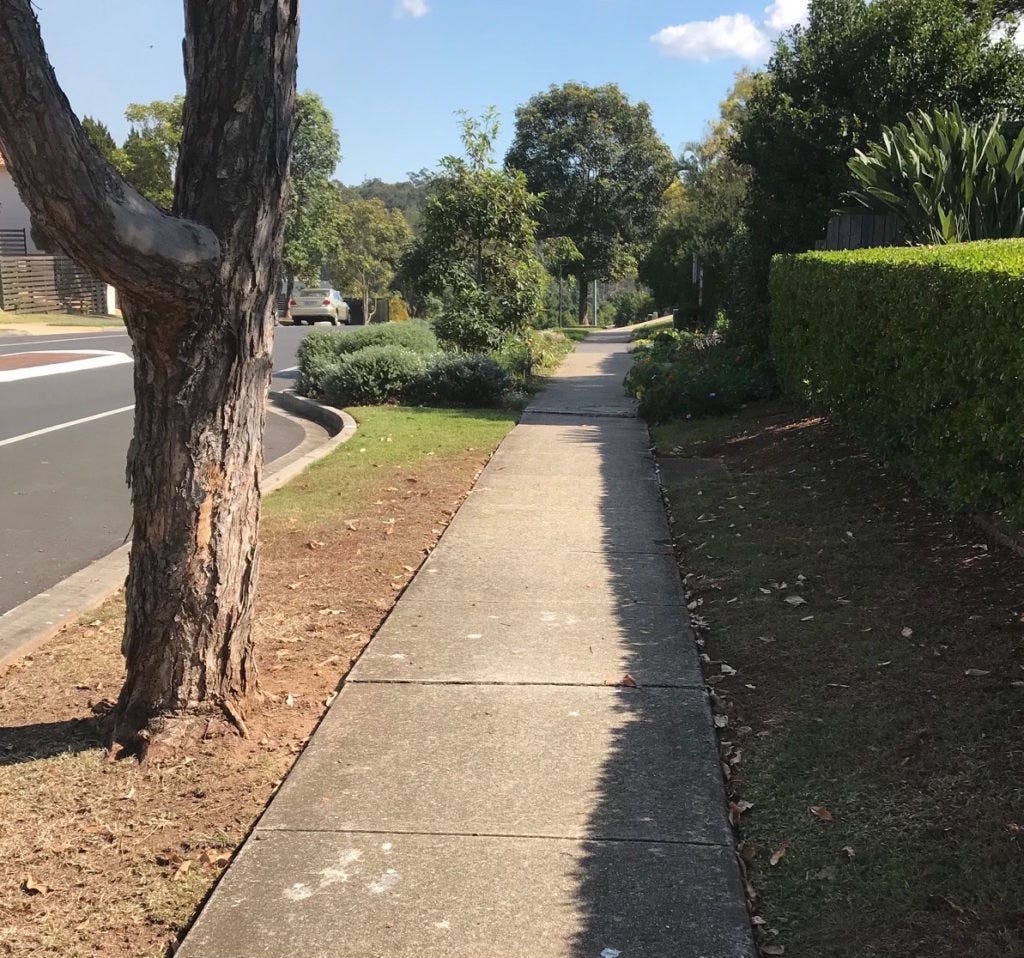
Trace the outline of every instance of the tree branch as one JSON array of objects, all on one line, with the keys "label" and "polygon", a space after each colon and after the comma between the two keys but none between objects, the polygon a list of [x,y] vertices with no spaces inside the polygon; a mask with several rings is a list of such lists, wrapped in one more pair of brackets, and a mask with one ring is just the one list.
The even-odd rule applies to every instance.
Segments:
[{"label": "tree branch", "polygon": [[94,150],[56,79],[43,47],[39,26],[29,0],[0,0],[0,65],[4,79],[0,86],[0,148],[9,162],[11,174],[36,223],[76,261],[121,290],[148,301],[200,302],[217,280],[222,245],[209,227],[161,212],[139,194]]}]

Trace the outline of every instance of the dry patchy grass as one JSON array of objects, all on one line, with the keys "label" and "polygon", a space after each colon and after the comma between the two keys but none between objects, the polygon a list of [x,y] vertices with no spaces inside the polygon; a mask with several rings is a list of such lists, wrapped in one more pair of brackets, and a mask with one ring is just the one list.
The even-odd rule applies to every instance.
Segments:
[{"label": "dry patchy grass", "polygon": [[489,455],[513,423],[506,415],[420,410],[356,410],[361,430],[347,445],[268,500],[262,532],[263,552],[258,628],[262,702],[248,717],[250,736],[241,740],[224,726],[209,728],[209,737],[142,767],[133,761],[105,762],[105,713],[121,682],[122,603],[114,599],[0,676],[0,954],[24,956],[161,956],[171,948],[302,748],[342,678],[439,535]]}]

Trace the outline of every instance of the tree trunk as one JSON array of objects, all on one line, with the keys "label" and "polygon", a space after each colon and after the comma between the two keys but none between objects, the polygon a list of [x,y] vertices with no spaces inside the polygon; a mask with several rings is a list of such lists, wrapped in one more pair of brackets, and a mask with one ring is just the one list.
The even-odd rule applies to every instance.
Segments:
[{"label": "tree trunk", "polygon": [[254,289],[241,293],[228,291],[200,314],[203,328],[188,327],[189,343],[151,333],[161,328],[145,305],[126,298],[123,310],[135,344],[135,431],[129,455],[128,476],[132,491],[134,521],[123,648],[128,673],[118,702],[117,739],[128,743],[154,717],[231,704],[242,714],[245,700],[256,688],[252,617],[259,561],[257,537],[260,506],[260,476],[273,332],[268,289]]},{"label": "tree trunk", "polygon": [[135,431],[128,458],[134,517],[124,642],[127,676],[118,704],[115,738],[123,744],[146,744],[147,727],[179,714],[224,709],[241,725],[241,707],[256,688],[252,619],[258,564],[257,538],[266,394],[270,378],[276,265],[282,252],[284,196],[291,146],[298,25],[297,0],[185,0],[186,101],[172,215],[161,212],[137,194],[92,147],[58,85],[43,48],[30,0],[0,0],[0,59],[6,70],[0,89],[0,144],[11,163],[11,172],[33,215],[80,263],[119,289],[135,357]]},{"label": "tree trunk", "polygon": [[579,287],[578,290],[578,318],[579,324],[584,326],[589,325],[589,282],[585,276],[581,275],[578,278]]}]

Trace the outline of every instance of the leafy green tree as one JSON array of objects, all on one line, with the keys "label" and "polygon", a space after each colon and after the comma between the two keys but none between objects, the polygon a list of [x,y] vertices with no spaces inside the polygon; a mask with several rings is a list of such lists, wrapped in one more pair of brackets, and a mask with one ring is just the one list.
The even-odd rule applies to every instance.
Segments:
[{"label": "leafy green tree", "polygon": [[563,295],[566,275],[571,275],[573,270],[582,262],[583,257],[573,241],[566,235],[546,238],[540,243],[539,250],[541,261],[556,280],[557,290],[557,300],[550,305],[555,317],[555,325],[564,325],[564,302]]},{"label": "leafy green tree", "polygon": [[354,199],[343,206],[347,226],[340,257],[331,273],[332,281],[337,288],[353,291],[362,298],[364,322],[371,323],[375,310],[376,297],[388,289],[404,253],[412,238],[412,231],[404,215],[396,210],[389,210],[381,199]]},{"label": "leafy green tree", "polygon": [[441,298],[442,310],[435,324],[441,338],[462,349],[477,350],[495,347],[505,338],[536,322],[548,277],[536,253],[536,217],[541,201],[528,190],[525,176],[519,171],[494,167],[493,148],[499,125],[493,107],[480,121],[463,115],[464,157],[447,156],[441,161],[439,173],[433,178],[418,237],[405,260],[402,272],[422,297],[433,295]]},{"label": "leafy green tree", "polygon": [[427,177],[421,173],[413,173],[408,180],[394,183],[385,182],[378,178],[368,179],[357,186],[338,185],[345,201],[378,199],[390,210],[402,212],[411,228],[415,229],[420,221],[427,196]]},{"label": "leafy green tree", "polygon": [[[712,322],[725,299],[733,262],[734,239],[742,225],[747,201],[749,173],[729,156],[728,149],[754,82],[750,72],[740,71],[733,87],[720,105],[720,118],[710,128],[705,140],[688,146],[679,161],[680,179],[665,192],[660,225],[649,252],[640,263],[639,277],[651,290],[659,305],[666,308],[679,308],[687,318],[705,324]],[[693,260],[702,268],[703,284],[699,290],[693,285]]]},{"label": "leafy green tree", "polygon": [[580,285],[578,310],[581,323],[587,319],[587,293],[589,281],[616,279],[633,271],[656,226],[661,197],[676,171],[672,154],[655,132],[647,103],[632,104],[616,84],[595,87],[570,82],[537,95],[516,111],[516,134],[505,164],[524,172],[529,189],[543,195],[541,225],[543,236],[569,236],[583,257],[572,269]]},{"label": "leafy green tree", "polygon": [[791,31],[780,42],[766,72],[755,78],[730,151],[735,161],[751,169],[748,242],[753,270],[747,275],[759,291],[758,300],[767,303],[767,269],[772,253],[808,250],[823,234],[828,218],[852,184],[847,162],[854,151],[880,136],[882,126],[897,124],[913,110],[960,107],[966,119],[979,121],[1004,111],[1012,120],[1024,119],[1024,56],[1009,39],[998,40],[990,5],[983,4],[970,16],[960,0],[811,0],[808,27]]},{"label": "leafy green tree", "polygon": [[130,131],[122,150],[124,157],[122,169],[128,181],[145,197],[164,210],[171,210],[174,196],[174,178],[183,131],[184,96],[177,96],[168,101],[156,100],[146,104],[132,103],[126,108],[125,116],[130,126]]},{"label": "leafy green tree", "polygon": [[308,91],[298,95],[296,101],[296,122],[283,255],[283,263],[290,283],[294,278],[310,284],[319,283],[324,272],[341,258],[344,240],[351,228],[339,190],[332,184],[331,178],[340,161],[340,139],[331,115],[319,95]]}]

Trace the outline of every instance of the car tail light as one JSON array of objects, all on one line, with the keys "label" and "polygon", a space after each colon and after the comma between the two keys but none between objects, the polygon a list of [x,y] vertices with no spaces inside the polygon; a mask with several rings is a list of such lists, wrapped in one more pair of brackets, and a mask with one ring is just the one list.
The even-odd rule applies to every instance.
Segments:
[{"label": "car tail light", "polygon": [[293,306],[297,305],[297,301],[293,299],[292,298],[289,302],[289,306]]},{"label": "car tail light", "polygon": [[322,303],[322,305],[327,306],[331,304],[331,300],[329,299],[324,299]]}]

